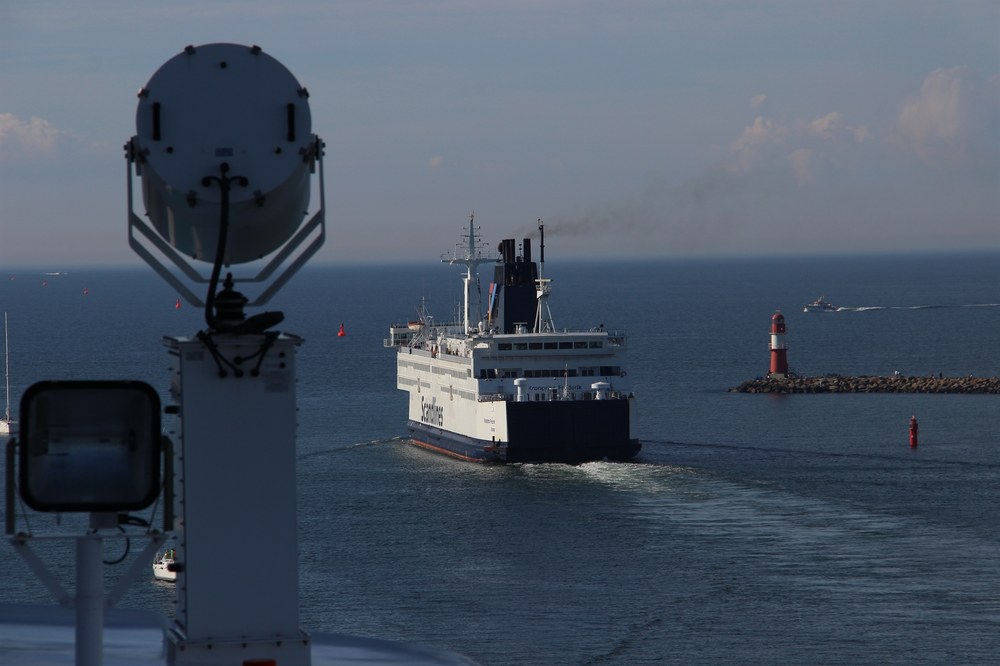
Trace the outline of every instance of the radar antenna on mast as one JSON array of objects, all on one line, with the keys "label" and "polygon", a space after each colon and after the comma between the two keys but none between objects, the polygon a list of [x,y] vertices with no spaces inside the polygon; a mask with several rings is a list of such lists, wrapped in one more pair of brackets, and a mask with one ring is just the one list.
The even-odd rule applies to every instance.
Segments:
[{"label": "radar antenna on mast", "polygon": [[[470,322],[471,316],[471,296],[473,276],[478,266],[485,263],[492,263],[494,260],[485,255],[485,245],[477,235],[477,229],[474,224],[474,212],[470,214],[469,229],[468,233],[462,236],[466,241],[465,245],[457,245],[451,257],[442,257],[442,262],[455,265],[465,266],[466,272],[463,278],[464,294],[463,331],[468,332],[473,329]],[[476,316],[477,322],[481,317],[481,293],[477,288],[477,311]]]}]

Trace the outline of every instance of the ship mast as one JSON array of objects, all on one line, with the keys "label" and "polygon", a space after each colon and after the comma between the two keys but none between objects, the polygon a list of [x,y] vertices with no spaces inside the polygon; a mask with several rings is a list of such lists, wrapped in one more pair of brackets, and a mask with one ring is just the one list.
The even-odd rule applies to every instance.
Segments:
[{"label": "ship mast", "polygon": [[6,403],[4,420],[10,423],[10,404],[9,397],[10,393],[9,384],[9,355],[7,331],[7,314],[5,311],[4,316],[4,337],[5,349],[4,353],[5,361],[5,381],[6,385],[5,389]]},{"label": "ship mast", "polygon": [[474,225],[474,212],[470,214],[469,233],[462,237],[468,240],[464,248],[460,244],[456,249],[453,256],[442,258],[442,262],[450,264],[459,264],[465,266],[466,271],[463,277],[464,292],[463,332],[467,334],[471,330],[470,321],[470,306],[473,275],[480,264],[489,263],[494,261],[483,254],[484,247],[481,241],[477,236],[477,230]]},{"label": "ship mast", "polygon": [[551,291],[551,279],[544,278],[544,225],[540,218],[537,223],[540,234],[540,251],[539,274],[536,284],[537,307],[534,328],[535,333],[555,330],[553,319],[547,301]]}]

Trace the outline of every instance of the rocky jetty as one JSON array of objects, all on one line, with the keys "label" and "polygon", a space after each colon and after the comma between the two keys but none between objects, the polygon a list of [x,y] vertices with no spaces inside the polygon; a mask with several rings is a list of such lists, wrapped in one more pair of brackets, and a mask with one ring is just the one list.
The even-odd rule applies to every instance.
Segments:
[{"label": "rocky jetty", "polygon": [[1000,394],[1000,377],[942,377],[926,376],[920,377],[898,376],[850,376],[828,375],[821,377],[808,377],[790,376],[783,378],[759,378],[745,382],[729,390],[730,392],[791,394],[812,393],[931,393],[954,394]]}]

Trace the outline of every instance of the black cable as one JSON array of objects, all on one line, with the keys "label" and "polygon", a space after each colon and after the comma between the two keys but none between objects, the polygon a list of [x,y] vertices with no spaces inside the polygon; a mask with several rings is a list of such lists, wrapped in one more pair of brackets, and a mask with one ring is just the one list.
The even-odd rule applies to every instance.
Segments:
[{"label": "black cable", "polygon": [[[116,565],[122,562],[128,555],[130,551],[130,538],[126,536],[125,541],[125,548],[123,554],[118,559],[112,560],[104,560],[102,557],[102,563],[106,565]],[[122,532],[125,532],[124,528],[120,525],[118,525],[118,529]]]},{"label": "black cable", "polygon": [[230,200],[229,202],[230,182],[235,181],[242,187],[247,187],[248,179],[243,176],[228,177],[229,166],[228,162],[224,162],[219,165],[220,176],[207,176],[202,179],[202,185],[207,188],[214,182],[218,183],[220,188],[220,213],[219,234],[217,243],[216,254],[205,307],[205,317],[206,323],[210,330],[222,330],[214,314],[214,308],[215,294],[225,255],[228,233]]}]

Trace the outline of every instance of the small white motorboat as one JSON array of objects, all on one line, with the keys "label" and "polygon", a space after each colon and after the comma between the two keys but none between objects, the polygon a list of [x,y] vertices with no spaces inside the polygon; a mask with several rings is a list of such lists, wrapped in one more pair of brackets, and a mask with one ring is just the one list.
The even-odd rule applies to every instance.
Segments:
[{"label": "small white motorboat", "polygon": [[803,309],[804,312],[836,312],[839,308],[824,300],[825,297],[821,297],[806,305]]},{"label": "small white motorboat", "polygon": [[174,548],[169,548],[158,554],[152,565],[153,574],[155,579],[173,582],[176,582],[177,574],[171,565],[175,564],[175,557],[176,553]]}]

